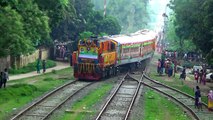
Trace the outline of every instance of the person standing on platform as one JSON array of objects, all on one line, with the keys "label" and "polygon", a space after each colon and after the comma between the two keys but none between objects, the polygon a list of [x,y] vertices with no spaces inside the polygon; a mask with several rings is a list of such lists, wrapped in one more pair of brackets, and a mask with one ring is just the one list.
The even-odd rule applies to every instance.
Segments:
[{"label": "person standing on platform", "polygon": [[0,89],[2,87],[3,81],[3,72],[1,72],[0,77]]},{"label": "person standing on platform", "polygon": [[184,65],[183,68],[181,75],[180,73],[180,79],[181,79],[185,80],[186,76],[186,69]]},{"label": "person standing on platform", "polygon": [[208,94],[208,109],[209,111],[213,111],[213,91],[211,89]]},{"label": "person standing on platform", "polygon": [[38,57],[36,66],[37,72],[38,73],[40,73],[40,59]]},{"label": "person standing on platform", "polygon": [[3,73],[3,79],[2,84],[4,87],[5,89],[6,85],[7,80],[9,80],[9,77],[8,72],[6,67]]},{"label": "person standing on platform", "polygon": [[203,74],[203,69],[201,69],[201,71],[199,73],[199,82],[201,85]]},{"label": "person standing on platform", "polygon": [[206,86],[206,70],[203,70],[202,81],[204,86],[205,84]]},{"label": "person standing on platform", "polygon": [[199,70],[198,68],[196,72],[195,70],[194,77],[195,80],[198,84],[199,74]]},{"label": "person standing on platform", "polygon": [[42,61],[42,65],[43,73],[47,72],[46,71],[46,61],[44,60]]},{"label": "person standing on platform", "polygon": [[160,67],[161,76],[164,72],[164,68],[165,66],[164,67],[165,62],[162,58],[161,60],[161,69]]},{"label": "person standing on platform", "polygon": [[161,72],[161,63],[160,59],[158,59],[157,66],[157,72],[160,76]]},{"label": "person standing on platform", "polygon": [[196,107],[199,111],[201,109],[202,110],[201,96],[200,90],[199,86],[196,86],[195,97],[195,109]]}]

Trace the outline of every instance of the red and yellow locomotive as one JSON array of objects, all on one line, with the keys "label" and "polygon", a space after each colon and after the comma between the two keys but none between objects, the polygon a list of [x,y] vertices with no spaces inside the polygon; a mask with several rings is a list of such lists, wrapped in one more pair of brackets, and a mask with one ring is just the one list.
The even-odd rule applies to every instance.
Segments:
[{"label": "red and yellow locomotive", "polygon": [[92,38],[85,40],[80,40],[78,46],[78,50],[74,52],[73,53],[73,57],[74,77],[79,79],[98,80],[102,78],[105,78],[106,76],[115,75],[117,70],[117,67],[120,66],[128,64],[132,64],[140,62],[145,59],[150,58],[153,53],[155,49],[155,42],[157,38],[157,36],[154,32],[147,30],[143,30],[137,32],[130,35],[118,35],[110,36],[99,38]]}]

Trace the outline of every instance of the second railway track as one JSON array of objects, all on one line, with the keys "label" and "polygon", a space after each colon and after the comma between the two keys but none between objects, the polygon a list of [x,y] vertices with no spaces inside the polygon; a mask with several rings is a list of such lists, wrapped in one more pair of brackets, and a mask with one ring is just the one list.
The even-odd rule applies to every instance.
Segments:
[{"label": "second railway track", "polygon": [[96,120],[127,120],[129,116],[133,105],[138,94],[138,92],[141,86],[141,81],[143,77],[143,75],[140,76],[140,79],[136,79],[136,78],[130,76],[128,72],[121,81],[120,83],[112,95],[106,103],[102,109],[99,114],[96,118]]},{"label": "second railway track", "polygon": [[208,111],[207,106],[207,105],[203,103],[203,107],[202,111],[197,111],[199,110],[195,109],[194,102],[194,97],[180,91],[171,87],[167,86],[152,79],[145,75],[144,76],[146,79],[143,80],[143,84],[163,94],[170,98],[171,98],[180,104],[191,113],[194,118],[194,119],[201,120],[212,120],[213,118],[213,116],[212,112]]},{"label": "second railway track", "polygon": [[20,112],[11,119],[12,120],[43,120],[49,117],[56,109],[62,105],[73,96],[79,92],[83,89],[92,84],[94,83],[86,82],[73,81],[65,85],[58,88],[46,95],[36,102],[22,111]]}]

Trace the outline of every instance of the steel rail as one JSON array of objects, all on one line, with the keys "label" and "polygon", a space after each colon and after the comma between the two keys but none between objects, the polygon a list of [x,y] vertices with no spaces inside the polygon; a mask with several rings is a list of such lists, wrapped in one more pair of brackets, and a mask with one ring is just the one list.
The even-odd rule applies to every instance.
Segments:
[{"label": "steel rail", "polygon": [[196,120],[200,120],[200,119],[194,111],[183,103],[183,102],[180,101],[171,95],[169,95],[169,94],[162,91],[152,86],[147,84],[148,83],[142,82],[143,85],[144,83],[144,85],[149,87],[167,96],[171,98],[180,104],[191,113]]},{"label": "steel rail", "polygon": [[[159,85],[161,85],[165,87],[173,90],[186,96],[192,99],[194,99],[194,97],[188,94],[177,89],[171,87],[167,85],[161,83],[151,78],[146,75],[144,75],[145,78]],[[206,104],[202,102],[202,106],[203,105],[207,108],[208,107],[207,104]]]},{"label": "steel rail", "polygon": [[126,113],[125,119],[123,120],[127,120],[131,112],[131,111],[136,99],[141,86],[144,75],[143,77],[143,72],[142,75],[139,81],[139,83],[137,87],[136,91],[133,97],[129,107]]},{"label": "steel rail", "polygon": [[55,111],[61,106],[65,103],[71,98],[85,88],[95,83],[93,82],[89,84],[88,84],[82,88],[76,91],[64,100],[55,107],[45,116],[43,116],[45,117],[41,119],[44,120],[46,119]]},{"label": "steel rail", "polygon": [[124,77],[122,79],[118,86],[113,93],[109,99],[105,104],[100,112],[96,118],[96,120],[99,120],[106,109],[109,104],[115,96],[119,89],[123,83],[128,74],[127,72]]},{"label": "steel rail", "polygon": [[[59,92],[59,91],[68,86],[76,83],[78,81],[74,80],[76,81],[73,81],[61,86],[62,87],[59,87],[52,91],[47,94],[31,105],[20,112],[11,119],[12,120],[16,120],[22,117],[22,116],[26,116],[25,115],[28,111],[32,109],[38,105],[49,97],[55,93]],[[67,97],[63,101],[59,103],[55,106],[50,106],[54,108],[53,109],[47,113],[48,114],[41,116],[43,115],[38,115],[38,117],[42,117],[41,119],[43,120],[47,118],[56,110],[66,102],[72,97],[78,93],[82,90],[90,85],[94,84],[92,83],[90,83],[84,86],[80,89],[76,91]]]},{"label": "steel rail", "polygon": [[64,86],[61,86],[50,92],[44,96],[39,99],[39,100],[32,104],[28,107],[21,111],[17,114],[10,119],[13,120],[14,120],[20,117],[21,116],[36,105],[40,103],[45,99],[51,95],[55,93],[59,90],[62,89],[67,86],[71,84],[73,84],[77,82],[76,80],[74,81],[73,81],[63,85]]}]

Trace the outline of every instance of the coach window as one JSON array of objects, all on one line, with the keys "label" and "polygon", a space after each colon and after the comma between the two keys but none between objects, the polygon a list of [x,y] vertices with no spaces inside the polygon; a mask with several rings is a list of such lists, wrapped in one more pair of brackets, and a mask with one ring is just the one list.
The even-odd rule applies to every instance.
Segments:
[{"label": "coach window", "polygon": [[131,52],[139,52],[139,47],[134,47],[136,48],[131,48]]},{"label": "coach window", "polygon": [[129,53],[129,48],[124,48],[123,51],[123,53]]}]

